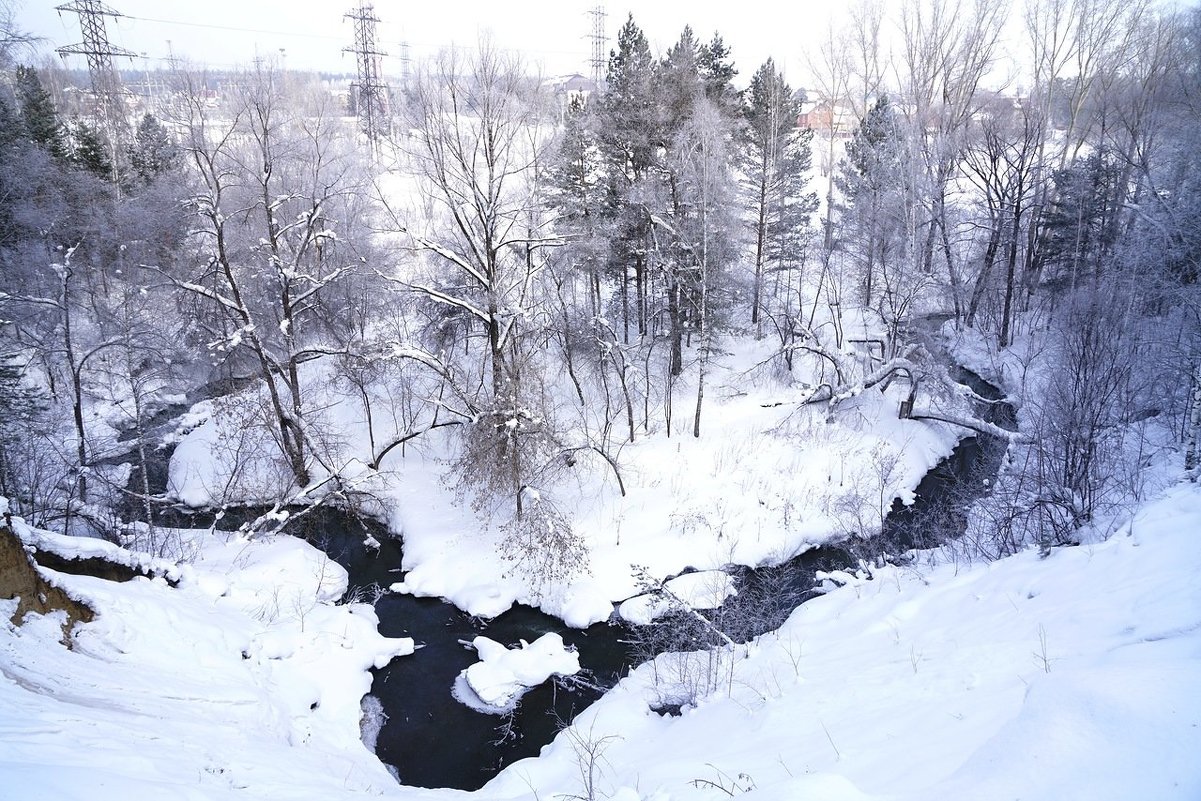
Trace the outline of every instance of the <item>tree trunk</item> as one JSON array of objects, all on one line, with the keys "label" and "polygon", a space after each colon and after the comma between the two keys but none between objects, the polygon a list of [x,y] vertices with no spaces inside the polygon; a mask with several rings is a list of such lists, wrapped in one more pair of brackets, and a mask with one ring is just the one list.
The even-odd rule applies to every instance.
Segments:
[{"label": "tree trunk", "polygon": [[620,283],[620,290],[622,306],[623,334],[622,340],[625,345],[629,344],[630,323],[629,306],[629,281],[628,270],[625,265],[622,265],[622,271]]},{"label": "tree trunk", "polygon": [[680,305],[680,294],[681,290],[677,279],[674,273],[668,278],[668,292],[667,292],[671,347],[670,354],[670,373],[672,377],[678,377],[682,371],[682,323]]},{"label": "tree trunk", "polygon": [[1201,434],[1201,360],[1194,365],[1192,378],[1191,399],[1191,405],[1188,428],[1186,434],[1186,444],[1184,466],[1190,480],[1194,482],[1198,482],[1198,466],[1199,462],[1198,441]]},{"label": "tree trunk", "polygon": [[77,440],[77,459],[79,498],[82,503],[87,503],[87,457],[84,421],[82,407],[82,383],[81,379],[82,365],[77,362],[72,333],[72,322],[70,292],[70,283],[73,273],[68,263],[64,265],[61,283],[61,295],[63,322],[63,343],[71,380],[73,418]]},{"label": "tree trunk", "polygon": [[969,328],[975,327],[975,319],[989,279],[995,260],[1000,241],[1002,224],[997,220],[989,233],[989,238],[980,271],[977,276],[967,310],[965,324]]},{"label": "tree trunk", "polygon": [[763,267],[765,254],[767,233],[768,194],[767,190],[769,165],[766,148],[760,162],[761,173],[758,183],[756,238],[751,323],[756,326],[756,340],[762,337],[761,317],[760,308],[761,304]]},{"label": "tree trunk", "polygon": [[1015,206],[1012,225],[1012,234],[1010,239],[1008,252],[1006,285],[1002,317],[1002,324],[999,339],[999,345],[1003,348],[1011,344],[1011,318],[1014,312],[1013,307],[1013,300],[1018,243],[1020,231],[1020,223],[1021,211],[1020,206]]}]

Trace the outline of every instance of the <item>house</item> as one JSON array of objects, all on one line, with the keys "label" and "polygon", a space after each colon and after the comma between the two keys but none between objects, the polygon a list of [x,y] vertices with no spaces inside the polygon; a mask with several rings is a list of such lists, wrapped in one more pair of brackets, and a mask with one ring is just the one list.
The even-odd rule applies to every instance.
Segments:
[{"label": "house", "polygon": [[586,99],[598,90],[593,80],[578,73],[572,74],[548,78],[543,81],[543,88],[552,93],[559,102],[560,106],[564,109],[576,98]]},{"label": "house", "polygon": [[819,136],[833,136],[840,139],[850,138],[857,125],[857,119],[849,103],[821,99],[803,103],[798,118],[798,125],[805,128],[810,128]]}]

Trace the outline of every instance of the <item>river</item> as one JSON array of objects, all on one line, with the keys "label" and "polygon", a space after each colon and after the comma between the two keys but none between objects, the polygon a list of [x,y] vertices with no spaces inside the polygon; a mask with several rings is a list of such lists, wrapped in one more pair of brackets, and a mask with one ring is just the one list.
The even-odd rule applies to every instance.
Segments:
[{"label": "river", "polygon": [[[624,625],[598,624],[584,630],[570,629],[559,620],[520,605],[492,620],[475,619],[442,600],[386,593],[375,601],[381,634],[414,638],[419,650],[374,672],[372,691],[386,716],[376,743],[376,753],[407,786],[478,789],[504,767],[521,758],[536,755],[573,716],[599,697],[603,688],[612,686],[645,651],[645,639]],[[477,659],[468,642],[482,634],[510,646],[534,640],[546,632],[557,632],[578,651],[587,676],[584,682],[548,683],[527,693],[510,718],[473,711],[452,698],[451,688],[458,674]],[[932,470],[919,485],[913,505],[894,504],[875,548],[896,554],[913,547],[929,547],[962,531],[964,506],[987,491],[984,479],[995,474],[1005,447],[997,437],[981,436],[963,439],[951,455]],[[851,553],[837,546],[812,550],[783,565],[735,571],[740,594],[714,615],[718,624],[738,625],[735,639],[746,639],[778,626],[797,605],[813,595],[814,570],[849,567],[855,563]],[[375,521],[360,521],[336,509],[321,509],[305,517],[291,533],[307,538],[349,571],[351,586],[347,597],[370,598],[401,578],[402,546]],[[998,401],[977,409],[981,416],[1004,427],[1013,427],[1013,408]],[[982,398],[1000,401],[1000,392],[969,371],[960,371],[955,379],[970,386]],[[199,515],[161,521],[168,525],[207,526],[212,517]],[[258,510],[228,513],[220,523],[233,529]]]}]

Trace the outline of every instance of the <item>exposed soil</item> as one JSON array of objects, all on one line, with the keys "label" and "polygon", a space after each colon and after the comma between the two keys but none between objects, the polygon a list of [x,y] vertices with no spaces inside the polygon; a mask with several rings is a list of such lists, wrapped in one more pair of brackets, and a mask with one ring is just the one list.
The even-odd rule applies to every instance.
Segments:
[{"label": "exposed soil", "polygon": [[0,526],[0,599],[18,598],[18,604],[11,618],[13,625],[20,625],[27,613],[33,612],[43,615],[60,610],[66,613],[67,619],[64,625],[64,639],[77,622],[90,622],[95,616],[94,610],[85,603],[69,595],[40,574],[33,559],[26,551],[24,545],[8,525]]}]

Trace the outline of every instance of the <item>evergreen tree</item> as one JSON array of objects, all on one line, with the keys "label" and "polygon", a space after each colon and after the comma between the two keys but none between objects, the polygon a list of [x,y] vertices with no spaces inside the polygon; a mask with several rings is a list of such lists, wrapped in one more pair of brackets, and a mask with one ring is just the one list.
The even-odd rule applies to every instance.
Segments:
[{"label": "evergreen tree", "polygon": [[618,33],[617,49],[610,54],[605,89],[599,105],[601,120],[599,132],[606,156],[617,174],[632,182],[652,164],[655,146],[661,142],[654,89],[657,67],[644,34],[631,15]]},{"label": "evergreen tree", "polygon": [[[647,332],[649,276],[648,255],[651,248],[650,213],[657,207],[658,177],[652,173],[664,140],[656,90],[660,70],[645,36],[631,15],[618,33],[617,48],[610,54],[605,91],[598,100],[593,125],[605,172],[603,218],[610,231],[609,271],[617,283],[623,341],[628,345],[632,328],[640,335]],[[634,280],[634,295],[631,299],[630,278]]]},{"label": "evergreen tree", "polygon": [[881,96],[861,121],[847,146],[838,185],[843,195],[847,213],[843,218],[844,243],[851,245],[861,264],[861,286],[863,303],[870,306],[877,290],[877,279],[882,278],[892,265],[891,261],[902,246],[903,208],[901,162],[901,134],[895,112],[887,97]]},{"label": "evergreen tree", "polygon": [[706,95],[721,111],[729,116],[736,115],[739,103],[739,96],[732,83],[738,72],[730,58],[731,51],[719,33],[715,32],[711,42],[701,45],[698,51],[698,64]]},{"label": "evergreen tree", "polygon": [[144,182],[148,183],[161,174],[175,169],[179,162],[179,149],[167,130],[152,114],[146,113],[138,124],[134,133],[134,141],[129,147],[128,155],[130,166],[137,178]]},{"label": "evergreen tree", "polygon": [[1102,147],[1054,174],[1055,198],[1043,221],[1044,243],[1040,257],[1051,278],[1070,281],[1074,285],[1079,279],[1088,275],[1098,279],[1107,260],[1113,253],[1118,237],[1118,219],[1126,193],[1122,183],[1122,168],[1111,150]]},{"label": "evergreen tree", "polygon": [[[25,134],[22,122],[8,95],[0,94],[0,151],[7,151],[12,146],[24,140]],[[0,152],[0,158],[7,158],[7,153]]]},{"label": "evergreen tree", "polygon": [[18,66],[15,75],[15,89],[27,138],[46,150],[57,159],[67,159],[68,151],[65,136],[51,97],[42,84],[36,70],[27,66]]},{"label": "evergreen tree", "polygon": [[798,126],[800,102],[770,58],[756,72],[744,96],[745,136],[743,154],[743,172],[746,178],[745,189],[754,222],[755,243],[752,300],[752,322],[761,334],[761,314],[764,309],[764,274],[774,264],[776,270],[783,270],[801,258],[810,217],[817,207],[816,194],[804,191],[810,166],[812,131]]},{"label": "evergreen tree", "polygon": [[9,353],[0,356],[0,493],[13,504],[12,512],[25,515],[33,511],[30,507],[32,488],[26,472],[31,465],[33,453],[42,446],[37,440],[48,431],[46,416],[48,404],[43,392],[24,380],[24,369],[17,355]]},{"label": "evergreen tree", "polygon": [[109,147],[103,135],[98,128],[83,120],[75,119],[70,126],[71,147],[69,161],[75,167],[104,180],[111,180],[113,176],[113,165],[109,153]]},{"label": "evergreen tree", "polygon": [[661,78],[657,84],[661,99],[659,104],[664,116],[665,140],[674,137],[693,113],[697,100],[704,93],[705,87],[701,78],[699,45],[690,26],[685,26],[678,41],[669,50],[661,66]]},{"label": "evergreen tree", "polygon": [[579,270],[586,275],[590,312],[594,316],[600,313],[601,244],[598,240],[600,216],[604,199],[602,166],[594,135],[589,126],[589,107],[584,99],[576,96],[569,104],[555,150],[545,174],[548,201],[558,214],[558,232],[569,236],[572,243],[569,252]]}]

